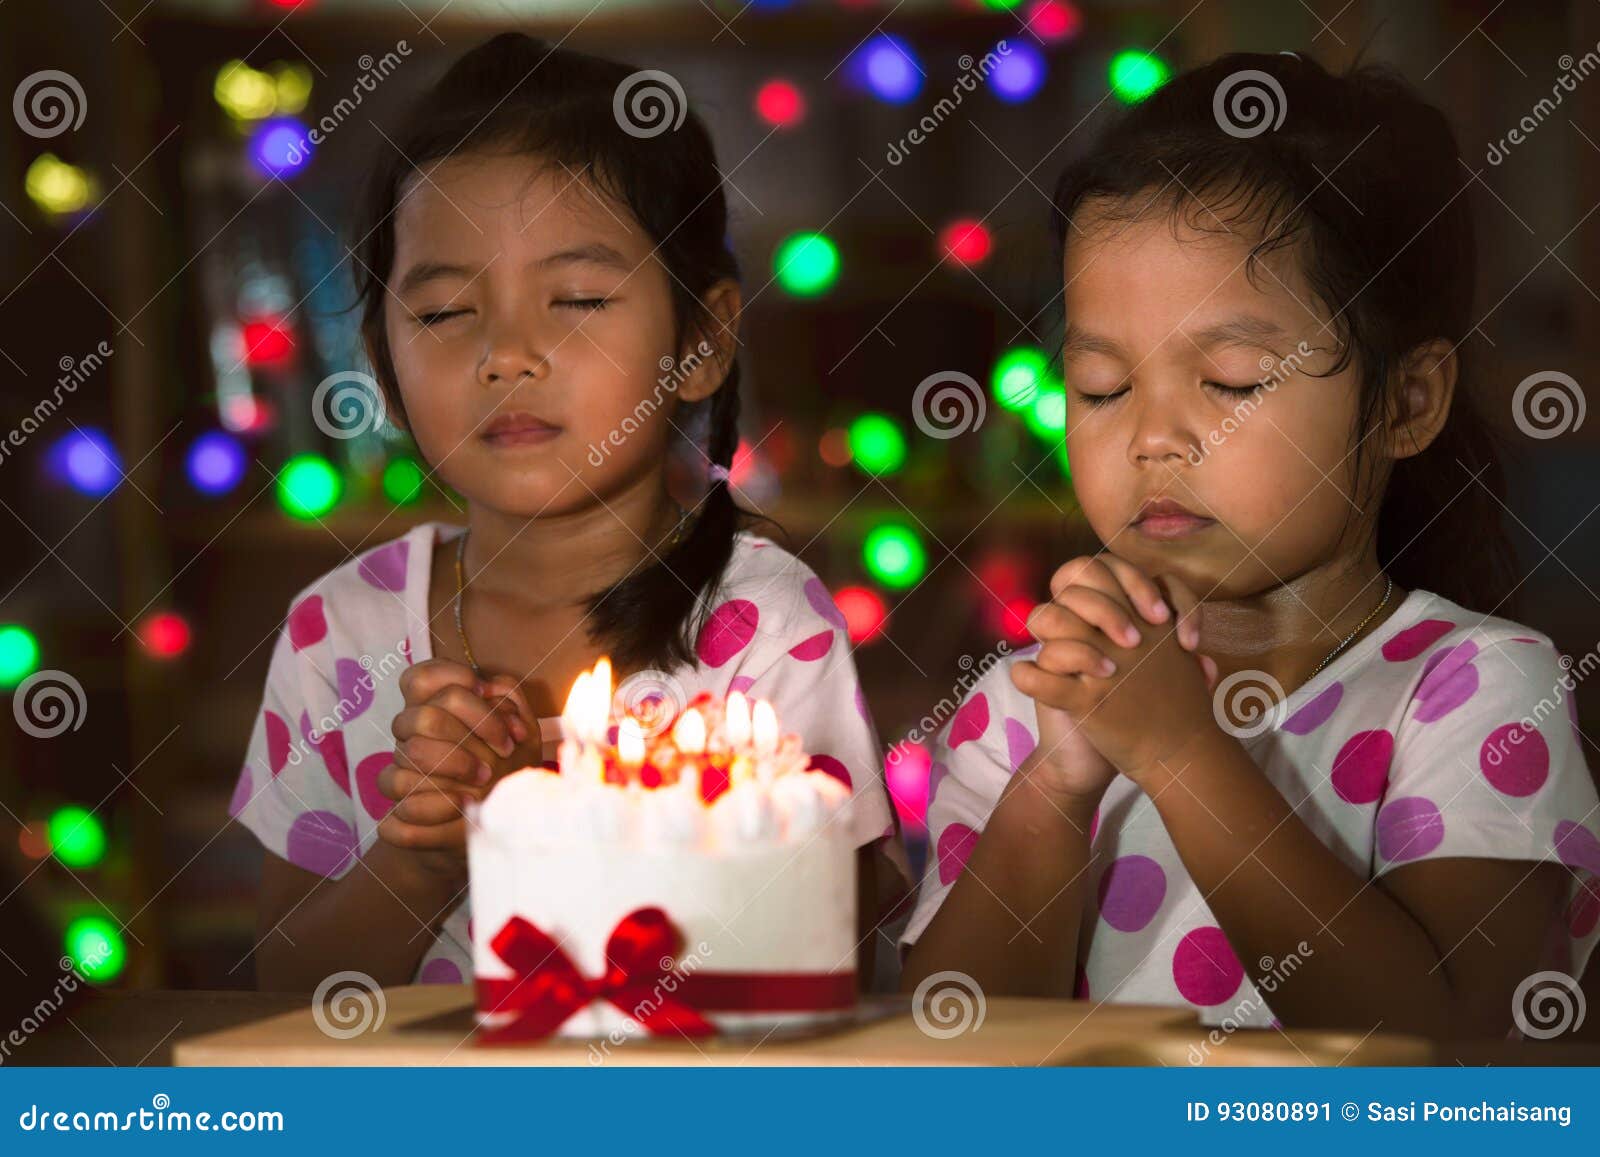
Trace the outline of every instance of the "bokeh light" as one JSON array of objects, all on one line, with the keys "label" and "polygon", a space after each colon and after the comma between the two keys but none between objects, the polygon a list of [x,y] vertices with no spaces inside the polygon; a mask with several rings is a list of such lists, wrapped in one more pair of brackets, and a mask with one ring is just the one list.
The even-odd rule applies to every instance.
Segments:
[{"label": "bokeh light", "polygon": [[285,317],[269,317],[246,322],[242,328],[245,361],[253,367],[271,367],[286,364],[293,358],[296,347],[291,325]]},{"label": "bokeh light", "polygon": [[400,457],[392,460],[385,466],[382,476],[382,487],[386,497],[396,505],[410,505],[420,500],[424,492],[425,474],[420,463],[409,457]]},{"label": "bokeh light", "polygon": [[1025,19],[1026,30],[1046,42],[1056,42],[1070,39],[1078,33],[1082,24],[1082,16],[1076,6],[1064,0],[1036,0],[1028,7]]},{"label": "bokeh light", "polygon": [[930,801],[932,754],[920,743],[904,740],[890,747],[884,764],[885,784],[904,828],[909,835],[919,836],[925,834],[927,809]]},{"label": "bokeh light", "polygon": [[1039,391],[1024,413],[1026,424],[1035,435],[1046,441],[1055,441],[1065,434],[1067,427],[1067,404],[1064,390],[1047,387]]},{"label": "bokeh light", "polygon": [[1007,410],[1020,410],[1032,404],[1045,381],[1048,369],[1048,361],[1044,353],[1035,347],[1021,346],[1007,350],[996,363],[991,376],[991,391],[998,404]]},{"label": "bokeh light", "polygon": [[924,75],[922,67],[910,45],[901,38],[884,33],[878,33],[869,38],[852,56],[850,70],[852,77],[886,103],[903,104],[915,98],[921,90]]},{"label": "bokeh light", "polygon": [[186,472],[191,483],[201,493],[214,496],[225,494],[234,488],[242,478],[246,468],[247,454],[239,440],[222,431],[210,431],[197,437],[191,445],[186,458]]},{"label": "bokeh light", "polygon": [[852,458],[858,467],[869,474],[892,474],[904,464],[907,453],[906,440],[898,424],[887,416],[879,413],[866,413],[853,420],[849,430],[849,441]]},{"label": "bokeh light", "polygon": [[173,611],[160,611],[147,616],[138,627],[137,634],[141,644],[149,655],[159,659],[171,659],[183,654],[189,646],[192,638],[191,627],[184,617]]},{"label": "bokeh light", "polygon": [[939,245],[942,252],[961,264],[971,266],[982,263],[992,252],[992,235],[986,226],[979,220],[971,218],[962,218],[951,222],[942,229],[939,235]]},{"label": "bokeh light", "polygon": [[24,190],[36,206],[52,217],[66,216],[84,210],[97,195],[97,182],[87,170],[64,161],[52,153],[44,153],[30,163],[24,175]]},{"label": "bokeh light", "polygon": [[47,453],[47,467],[53,475],[84,494],[94,497],[101,497],[111,492],[122,478],[120,456],[107,434],[94,427],[82,427],[64,434]]},{"label": "bokeh light", "polygon": [[250,154],[255,167],[265,176],[286,179],[303,169],[310,159],[312,148],[306,127],[294,118],[284,117],[263,121],[251,137]]},{"label": "bokeh light", "polygon": [[774,78],[761,85],[756,94],[755,105],[758,115],[768,124],[777,128],[790,128],[803,122],[806,112],[806,104],[804,96],[799,87],[786,79]]},{"label": "bokeh light", "polygon": [[79,974],[92,983],[101,984],[115,980],[124,970],[126,963],[126,944],[122,933],[115,923],[102,916],[89,915],[75,918],[65,930],[63,943],[66,954],[72,959]]},{"label": "bokeh light", "polygon": [[1020,103],[1034,96],[1043,85],[1048,71],[1044,56],[1030,41],[1016,40],[1007,54],[1000,58],[988,77],[990,87],[996,97],[1007,103]]},{"label": "bokeh light", "polygon": [[1140,50],[1126,50],[1116,55],[1110,64],[1109,79],[1113,94],[1123,103],[1136,103],[1146,98],[1167,82],[1170,76],[1170,68],[1158,57]]},{"label": "bokeh light", "polygon": [[827,291],[837,279],[840,265],[838,248],[825,234],[814,232],[802,232],[791,235],[780,244],[774,256],[774,273],[780,285],[795,296],[817,296]]},{"label": "bokeh light", "polygon": [[902,524],[888,523],[877,527],[868,534],[863,545],[863,562],[868,571],[881,583],[895,589],[903,589],[915,585],[926,571],[926,551],[917,532]]},{"label": "bokeh light", "polygon": [[339,473],[326,459],[314,454],[303,454],[290,459],[277,479],[277,498],[281,508],[292,517],[307,520],[320,517],[336,505],[342,493],[343,485]]},{"label": "bokeh light", "polygon": [[39,646],[33,633],[21,625],[12,623],[0,626],[0,689],[10,689],[34,672],[38,665],[39,657]]},{"label": "bokeh light", "polygon": [[48,832],[51,851],[62,864],[75,869],[93,868],[103,859],[107,845],[106,831],[100,820],[87,809],[77,805],[67,805],[57,809],[48,820]]},{"label": "bokeh light", "polygon": [[888,614],[888,609],[881,595],[869,587],[854,585],[840,588],[832,597],[846,621],[847,632],[852,643],[859,645],[875,639],[884,629]]}]

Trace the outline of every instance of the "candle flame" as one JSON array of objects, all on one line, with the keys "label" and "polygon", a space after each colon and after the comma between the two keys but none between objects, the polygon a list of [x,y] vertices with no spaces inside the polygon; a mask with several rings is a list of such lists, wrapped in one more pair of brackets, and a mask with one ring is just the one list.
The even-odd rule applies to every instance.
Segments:
[{"label": "candle flame", "polygon": [[778,738],[778,726],[775,712],[770,702],[762,699],[755,702],[751,723],[756,751],[768,755],[776,749]]},{"label": "candle flame", "polygon": [[673,740],[680,751],[687,754],[699,754],[705,751],[707,735],[705,720],[698,710],[691,708],[682,714],[673,728]]},{"label": "candle flame", "polygon": [[725,732],[729,745],[737,750],[749,743],[751,736],[751,723],[749,701],[743,693],[734,690],[727,698],[725,712]]},{"label": "candle flame", "polygon": [[589,676],[589,672],[581,672],[570,689],[562,710],[562,716],[564,720],[573,725],[572,730],[576,730],[581,717]]},{"label": "candle flame", "polygon": [[645,752],[645,741],[641,725],[638,720],[630,716],[622,719],[619,725],[617,747],[619,760],[626,766],[637,767],[643,763]]}]

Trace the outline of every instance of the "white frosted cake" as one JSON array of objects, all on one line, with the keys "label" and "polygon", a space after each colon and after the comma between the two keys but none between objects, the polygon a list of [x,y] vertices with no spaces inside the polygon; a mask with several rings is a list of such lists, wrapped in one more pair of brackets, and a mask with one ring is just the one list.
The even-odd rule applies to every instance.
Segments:
[{"label": "white frosted cake", "polygon": [[850,790],[825,772],[810,769],[798,736],[781,734],[771,705],[733,693],[724,703],[702,695],[673,717],[623,715],[613,729],[610,665],[604,661],[575,684],[564,712],[558,771],[527,768],[504,777],[480,805],[468,803],[470,887],[480,1039],[487,1043],[561,1036],[694,1035],[831,1019],[847,1014],[856,1004],[856,852],[844,822],[831,822]]}]

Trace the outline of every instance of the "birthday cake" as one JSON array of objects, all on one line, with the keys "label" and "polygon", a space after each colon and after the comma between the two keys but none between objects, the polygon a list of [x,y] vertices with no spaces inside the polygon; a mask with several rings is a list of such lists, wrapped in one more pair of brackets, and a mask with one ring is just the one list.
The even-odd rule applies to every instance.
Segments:
[{"label": "birthday cake", "polygon": [[798,736],[783,734],[771,704],[735,693],[720,701],[703,695],[687,704],[614,715],[610,665],[604,660],[575,683],[563,712],[558,771],[530,768],[508,774],[480,804],[468,802],[468,845],[479,1034],[483,1043],[542,1039],[549,1036],[700,1035],[822,1021],[847,1015],[856,1004],[856,849],[845,824],[831,822],[850,790],[823,771],[810,770]]}]

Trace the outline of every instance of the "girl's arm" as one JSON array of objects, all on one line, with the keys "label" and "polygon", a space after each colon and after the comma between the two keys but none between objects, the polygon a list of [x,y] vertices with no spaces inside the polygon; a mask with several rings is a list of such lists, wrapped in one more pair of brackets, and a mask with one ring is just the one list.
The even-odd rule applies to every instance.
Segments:
[{"label": "girl's arm", "polygon": [[1518,983],[1537,969],[1547,930],[1565,891],[1568,876],[1560,864],[1471,858],[1427,860],[1402,866],[1371,882],[1352,871],[1308,828],[1235,740],[1216,728],[1153,770],[1136,769],[1134,776],[1149,793],[1184,864],[1242,962],[1299,956],[1298,968],[1272,992],[1272,1009],[1287,1025],[1418,1032],[1430,1036],[1503,1036],[1511,1024],[1512,993]]},{"label": "girl's arm", "polygon": [[1089,831],[1102,791],[1079,795],[1055,794],[1035,782],[1041,755],[1036,751],[1003,791],[963,871],[904,961],[901,986],[908,992],[929,975],[950,969],[968,974],[986,994],[1069,998],[1072,994],[1083,897],[1083,881],[1090,863]]},{"label": "girl's arm", "polygon": [[325,978],[344,969],[365,972],[381,985],[408,984],[447,916],[459,903],[467,886],[466,861],[423,850],[402,849],[380,839],[339,879],[328,879],[267,853],[261,881],[256,967],[258,987],[264,990],[312,991]]}]

